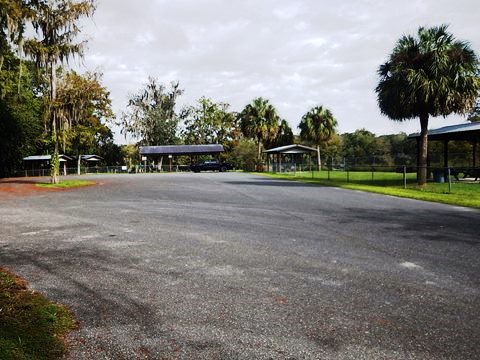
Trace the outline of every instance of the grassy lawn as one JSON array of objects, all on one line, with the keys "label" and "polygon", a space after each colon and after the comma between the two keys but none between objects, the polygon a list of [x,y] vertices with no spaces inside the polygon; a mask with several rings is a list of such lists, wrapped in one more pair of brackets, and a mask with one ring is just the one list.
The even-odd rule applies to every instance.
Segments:
[{"label": "grassy lawn", "polygon": [[372,180],[372,172],[355,172],[331,171],[328,175],[327,171],[310,173],[302,172],[283,174],[263,173],[263,175],[280,179],[285,179],[336,187],[377,193],[394,196],[449,204],[469,207],[480,208],[480,183],[453,182],[450,193],[448,183],[430,183],[425,187],[418,187],[416,184],[416,174],[407,174],[407,188],[404,190],[403,174],[388,172],[374,172]]},{"label": "grassy lawn", "polygon": [[92,181],[82,180],[60,180],[62,181],[58,184],[44,183],[40,183],[36,184],[37,186],[47,188],[74,188],[79,187],[90,186],[95,184],[96,183]]},{"label": "grassy lawn", "polygon": [[0,359],[5,360],[60,359],[66,351],[64,336],[75,327],[75,322],[66,308],[60,305],[51,302],[41,295],[27,289],[25,282],[4,269],[0,268]]}]

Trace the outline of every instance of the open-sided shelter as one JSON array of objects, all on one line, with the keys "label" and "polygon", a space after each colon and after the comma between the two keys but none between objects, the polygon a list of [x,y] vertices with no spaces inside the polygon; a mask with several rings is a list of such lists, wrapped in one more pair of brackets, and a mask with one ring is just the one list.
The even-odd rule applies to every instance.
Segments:
[{"label": "open-sided shelter", "polygon": [[[299,144],[293,144],[280,147],[270,149],[263,151],[267,156],[267,165],[268,171],[274,171],[291,170],[303,169],[305,166],[304,160],[304,155],[307,154],[309,155],[308,160],[308,166],[311,167],[311,157],[312,153],[316,153],[318,151],[314,148]],[[289,159],[288,161],[284,161],[287,156]]]},{"label": "open-sided shelter", "polygon": [[190,163],[192,164],[198,156],[207,155],[217,156],[224,151],[223,145],[217,144],[207,144],[205,145],[174,145],[152,146],[140,146],[139,151],[143,159],[152,160],[161,164],[163,161],[163,157],[167,156],[170,160],[174,157],[181,156],[190,156]]},{"label": "open-sided shelter", "polygon": [[[50,168],[51,155],[31,155],[23,158],[24,163],[24,167],[26,176],[44,176],[49,174]],[[64,154],[60,154],[59,157],[60,165],[63,170],[65,176],[67,172],[67,166],[68,162],[72,161],[72,158]]]},{"label": "open-sided shelter", "polygon": [[[473,167],[477,167],[477,154],[478,144],[480,141],[480,123],[464,123],[464,124],[442,127],[443,128],[433,129],[428,131],[428,141],[442,141],[444,146],[444,166],[446,169],[449,165],[449,156],[448,145],[449,141],[459,140],[462,141],[469,141],[473,144],[472,165]],[[417,158],[419,155],[420,133],[410,134],[408,138],[417,140]]]},{"label": "open-sided shelter", "polygon": [[98,155],[90,154],[88,155],[80,155],[80,159],[83,161],[85,161],[88,163],[96,163],[103,160],[103,157],[102,157]]}]

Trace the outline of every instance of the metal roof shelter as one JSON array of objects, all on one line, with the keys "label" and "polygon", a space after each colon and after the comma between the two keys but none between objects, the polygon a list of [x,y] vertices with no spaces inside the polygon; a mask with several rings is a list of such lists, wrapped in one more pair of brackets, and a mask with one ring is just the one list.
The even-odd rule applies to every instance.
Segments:
[{"label": "metal roof shelter", "polygon": [[[272,160],[272,171],[281,171],[282,167],[282,156],[290,155],[293,161],[293,166],[295,171],[297,169],[298,155],[309,154],[309,165],[311,165],[311,154],[317,152],[317,149],[303,145],[299,144],[294,144],[270,149],[264,151],[267,155],[267,167],[270,172],[270,156],[275,157],[276,154],[276,162]],[[303,165],[303,155],[301,158],[301,165]],[[283,167],[285,168],[285,163]]]},{"label": "metal roof shelter", "polygon": [[217,144],[210,144],[206,145],[176,145],[154,146],[140,146],[140,154],[144,156],[161,156],[170,155],[174,156],[191,155],[209,155],[218,154],[224,151],[223,145]]},{"label": "metal roof shelter", "polygon": [[[28,176],[28,172],[31,171],[33,175],[45,175],[45,170],[49,170],[49,166],[51,159],[52,155],[31,155],[33,156],[28,156],[23,159],[25,163],[25,171],[26,176]],[[63,163],[63,171],[65,175],[67,172],[67,163],[73,160],[73,158],[63,154],[59,154],[59,160],[62,165]],[[26,166],[28,164],[30,166]]]},{"label": "metal roof shelter", "polygon": [[103,157],[102,157],[98,155],[80,155],[80,159],[89,162],[97,162],[103,160]]},{"label": "metal roof shelter", "polygon": [[[50,161],[51,159],[51,155],[33,155],[31,156],[29,156],[22,159],[25,161]],[[66,162],[72,160],[72,158],[66,155],[62,154],[60,154],[59,157],[59,161],[62,162]]]},{"label": "metal roof shelter", "polygon": [[[470,141],[473,145],[473,167],[477,167],[477,149],[480,138],[480,123],[466,123],[434,129],[428,131],[428,139],[432,141],[443,141],[444,145],[444,167],[448,168],[448,142],[456,140],[463,141]],[[417,150],[420,139],[420,133],[416,133],[408,136],[409,139],[417,139]]]},{"label": "metal roof shelter", "polygon": [[271,154],[302,154],[314,152],[318,151],[314,148],[299,144],[291,144],[293,145],[289,145],[270,149],[264,151],[264,153]]},{"label": "metal roof shelter", "polygon": [[[428,131],[428,140],[460,140],[475,141],[480,139],[480,123],[464,123],[466,124],[461,124],[434,129]],[[418,133],[409,135],[409,138],[419,138],[420,134]]]},{"label": "metal roof shelter", "polygon": [[201,155],[217,155],[225,151],[223,145],[217,144],[207,144],[205,145],[174,145],[152,146],[140,146],[139,150],[142,157],[142,161],[145,161],[145,166],[147,166],[147,158],[153,158],[158,160],[158,166],[161,168],[164,156],[168,156],[169,160],[169,168],[172,172],[172,158],[176,156],[190,156],[190,163],[194,164],[194,157]]}]

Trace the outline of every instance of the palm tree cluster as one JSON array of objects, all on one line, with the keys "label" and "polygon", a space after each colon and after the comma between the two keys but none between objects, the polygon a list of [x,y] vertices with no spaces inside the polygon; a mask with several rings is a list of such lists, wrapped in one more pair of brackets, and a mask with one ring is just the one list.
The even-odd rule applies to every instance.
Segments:
[{"label": "palm tree cluster", "polygon": [[[274,106],[266,99],[260,97],[253,100],[252,103],[247,105],[239,115],[241,128],[242,132],[246,137],[255,139],[257,147],[257,164],[261,163],[262,153],[262,146],[275,144],[280,145],[286,145],[293,142],[293,133],[286,120],[281,120]],[[332,112],[322,106],[318,106],[313,108],[303,116],[299,126],[301,131],[300,136],[301,140],[317,145],[318,161],[318,166],[321,168],[320,143],[329,140],[335,132],[337,122],[333,116]]]}]

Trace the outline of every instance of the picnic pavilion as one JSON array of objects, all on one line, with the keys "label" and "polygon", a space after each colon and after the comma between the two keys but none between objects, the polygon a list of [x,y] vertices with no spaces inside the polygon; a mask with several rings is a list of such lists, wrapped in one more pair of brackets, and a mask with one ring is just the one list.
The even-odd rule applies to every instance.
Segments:
[{"label": "picnic pavilion", "polygon": [[[50,167],[51,155],[32,155],[23,158],[24,164],[25,176],[44,176],[50,172]],[[60,166],[63,170],[63,174],[66,175],[67,171],[67,163],[73,160],[73,158],[63,154],[59,155]]]},{"label": "picnic pavilion", "polygon": [[304,155],[308,153],[308,165],[310,169],[312,164],[311,157],[313,153],[317,153],[317,149],[299,144],[293,144],[265,150],[264,152],[267,156],[267,170],[274,172],[281,172],[282,168],[286,171],[292,170],[293,171],[305,169],[305,160]]},{"label": "picnic pavilion", "polygon": [[190,156],[190,163],[192,164],[197,160],[198,156],[207,155],[217,156],[224,151],[223,145],[217,144],[208,144],[206,145],[174,145],[152,146],[140,146],[139,151],[145,164],[149,160],[157,161],[157,164],[161,167],[164,157],[167,156],[170,162],[170,168],[172,163],[172,158],[180,156]]},{"label": "picnic pavilion", "polygon": [[[478,149],[478,145],[480,141],[480,123],[464,123],[464,124],[442,127],[443,128],[433,129],[428,131],[428,141],[439,141],[443,142],[444,156],[444,167],[449,168],[449,154],[448,145],[450,141],[467,141],[471,142],[473,146],[472,157],[472,167],[478,167],[478,162],[477,155]],[[415,139],[417,142],[417,165],[419,162],[419,152],[420,134],[416,133],[408,136],[409,139]]]}]

